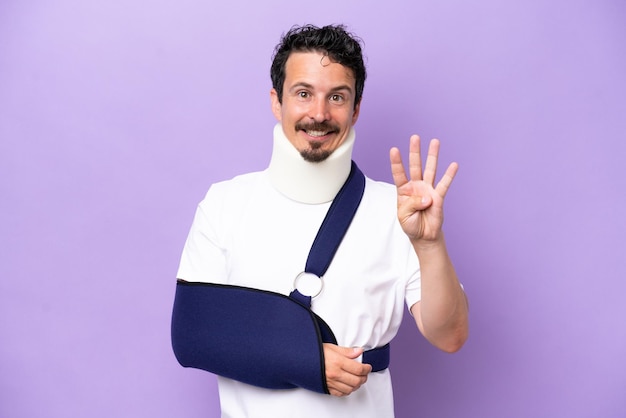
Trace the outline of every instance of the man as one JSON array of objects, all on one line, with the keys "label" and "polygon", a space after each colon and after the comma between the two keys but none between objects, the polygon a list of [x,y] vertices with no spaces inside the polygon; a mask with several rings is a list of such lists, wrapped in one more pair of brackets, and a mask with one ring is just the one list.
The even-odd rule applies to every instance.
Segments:
[{"label": "man", "polygon": [[[450,165],[439,182],[435,183],[439,141],[431,141],[425,163],[422,168],[419,137],[410,138],[408,178],[398,148],[389,152],[395,186],[367,179],[363,196],[349,228],[321,282],[323,286],[312,299],[311,310],[328,324],[338,343],[321,343],[326,395],[302,388],[272,390],[224,377],[218,376],[222,415],[228,417],[393,417],[393,401],[389,369],[372,372],[372,365],[364,362],[367,351],[385,346],[396,335],[406,302],[419,330],[435,346],[447,352],[455,352],[464,344],[468,333],[468,307],[466,298],[448,255],[442,230],[444,197],[457,171],[456,162]],[[357,121],[366,73],[359,42],[341,26],[296,27],[284,35],[276,49],[271,70],[273,88],[270,93],[272,111],[279,123],[274,130],[274,148],[268,170],[247,174],[213,185],[199,206],[182,257],[178,277],[181,281],[215,283],[289,295],[294,285],[294,278],[303,270],[311,245],[333,200],[351,174],[351,153],[355,140],[354,125]],[[209,321],[226,322],[235,313],[225,312]]]}]

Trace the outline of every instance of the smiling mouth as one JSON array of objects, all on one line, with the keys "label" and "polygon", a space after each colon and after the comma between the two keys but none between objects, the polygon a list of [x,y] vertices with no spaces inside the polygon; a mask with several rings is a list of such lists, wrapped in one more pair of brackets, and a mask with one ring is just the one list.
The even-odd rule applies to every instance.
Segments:
[{"label": "smiling mouth", "polygon": [[338,131],[337,129],[324,123],[318,123],[314,124],[307,124],[309,125],[300,124],[296,125],[296,131],[302,131],[309,136],[313,138],[322,138],[330,134],[335,133]]},{"label": "smiling mouth", "polygon": [[304,132],[313,137],[322,137],[327,135],[332,131],[321,131],[305,130]]}]

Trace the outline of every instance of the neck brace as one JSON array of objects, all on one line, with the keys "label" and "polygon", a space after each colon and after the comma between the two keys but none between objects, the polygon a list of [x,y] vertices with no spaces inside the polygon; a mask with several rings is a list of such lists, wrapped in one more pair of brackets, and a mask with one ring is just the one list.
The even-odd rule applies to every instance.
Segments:
[{"label": "neck brace", "polygon": [[346,180],[350,172],[352,152],[355,138],[355,132],[352,128],[344,142],[324,161],[315,163],[304,160],[297,149],[291,144],[285,135],[281,124],[279,122],[274,128],[274,139],[272,156],[268,170],[272,186],[285,196],[298,202],[310,204],[318,204],[332,201]]}]

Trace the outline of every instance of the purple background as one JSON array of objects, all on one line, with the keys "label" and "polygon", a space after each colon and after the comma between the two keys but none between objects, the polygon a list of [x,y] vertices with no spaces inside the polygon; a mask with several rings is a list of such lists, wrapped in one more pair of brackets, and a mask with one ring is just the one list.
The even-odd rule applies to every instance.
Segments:
[{"label": "purple background", "polygon": [[178,366],[170,348],[169,325],[178,260],[195,208],[211,182],[267,166],[274,120],[269,107],[269,66],[274,44],[293,23],[345,23],[365,40],[369,74],[359,123],[355,158],[370,177],[389,181],[388,149],[395,144],[406,152],[410,133],[442,139],[443,162],[459,161],[461,169],[447,200],[446,232],[449,246],[471,302],[471,338],[461,352],[450,356],[430,348],[407,320],[394,344],[392,364],[399,417],[622,417],[626,415],[625,236],[626,7],[624,1],[408,1],[390,0],[382,2],[321,0],[311,4],[276,0],[263,2],[139,1],[1,1],[0,17],[0,417],[218,417],[214,376]]}]

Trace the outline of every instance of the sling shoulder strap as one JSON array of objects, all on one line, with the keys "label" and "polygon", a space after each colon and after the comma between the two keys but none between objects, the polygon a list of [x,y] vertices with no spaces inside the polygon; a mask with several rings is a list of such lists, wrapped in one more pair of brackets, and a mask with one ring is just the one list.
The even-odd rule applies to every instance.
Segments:
[{"label": "sling shoulder strap", "polygon": [[[351,170],[344,184],[335,197],[320,227],[309,252],[304,272],[312,274],[320,278],[325,274],[338,248],[352,221],[362,199],[365,187],[365,177],[354,161],[351,162]],[[298,289],[294,289],[289,296],[308,307],[311,305],[311,295],[304,295]]]}]

